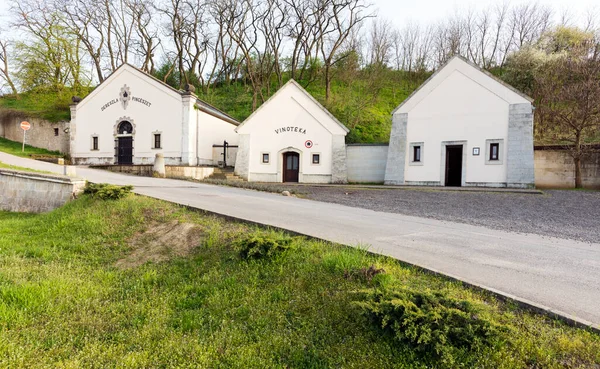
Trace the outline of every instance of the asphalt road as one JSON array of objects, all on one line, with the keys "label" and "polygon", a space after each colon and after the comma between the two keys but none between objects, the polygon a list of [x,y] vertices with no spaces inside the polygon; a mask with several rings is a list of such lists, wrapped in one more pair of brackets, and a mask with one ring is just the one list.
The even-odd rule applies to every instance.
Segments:
[{"label": "asphalt road", "polygon": [[[315,237],[353,246],[369,246],[371,251],[383,254],[442,273],[594,326],[600,329],[600,244],[548,237],[534,234],[521,234],[466,224],[402,215],[247,190],[174,180],[131,176],[79,167],[77,174],[91,181],[134,185],[137,193],[241,219],[278,227]],[[0,161],[15,165],[59,172],[61,167],[20,158],[0,153]]]}]

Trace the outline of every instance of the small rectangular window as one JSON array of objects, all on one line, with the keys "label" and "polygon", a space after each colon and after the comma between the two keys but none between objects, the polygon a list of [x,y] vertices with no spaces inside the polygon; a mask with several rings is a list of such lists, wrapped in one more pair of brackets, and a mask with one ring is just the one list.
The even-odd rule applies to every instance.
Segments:
[{"label": "small rectangular window", "polygon": [[262,156],[262,163],[269,163],[269,154],[267,153],[263,153]]},{"label": "small rectangular window", "polygon": [[59,134],[59,128],[54,128],[54,136],[58,136]]},{"label": "small rectangular window", "polygon": [[93,137],[92,140],[93,140],[92,143],[92,150],[98,150],[98,137]]},{"label": "small rectangular window", "polygon": [[413,149],[413,161],[416,162],[420,162],[421,160],[421,146],[414,146]]},{"label": "small rectangular window", "polygon": [[161,134],[154,134],[154,148],[156,149],[160,149],[161,147]]},{"label": "small rectangular window", "polygon": [[491,143],[490,146],[490,155],[489,160],[499,160],[499,143]]},{"label": "small rectangular window", "polygon": [[320,164],[320,154],[313,154],[312,157],[312,163],[315,164]]}]

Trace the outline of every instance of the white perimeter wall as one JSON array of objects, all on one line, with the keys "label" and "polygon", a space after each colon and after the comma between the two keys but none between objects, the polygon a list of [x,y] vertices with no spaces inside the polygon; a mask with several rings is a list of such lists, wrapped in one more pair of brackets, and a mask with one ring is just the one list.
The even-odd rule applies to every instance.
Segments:
[{"label": "white perimeter wall", "polygon": [[[493,182],[506,182],[506,142],[508,131],[508,114],[509,104],[457,70],[455,70],[408,113],[405,181],[432,182],[443,182],[442,168],[446,168],[442,160],[442,141],[467,141],[466,150],[466,182],[488,183]],[[500,154],[502,164],[486,165],[486,139],[504,139]],[[423,166],[411,165],[412,154],[410,144],[417,142],[424,142],[422,156]],[[480,156],[472,156],[473,147],[480,147]]]},{"label": "white perimeter wall", "polygon": [[[114,158],[115,152],[115,126],[120,119],[128,119],[135,125],[134,144],[134,164],[152,163],[156,153],[161,152],[166,158],[175,157],[181,157],[182,143],[181,133],[182,129],[182,102],[181,95],[146,76],[128,66],[123,66],[104,83],[99,86],[85,99],[77,105],[74,150],[71,155],[78,158]],[[102,110],[103,106],[112,99],[119,99],[120,90],[125,84],[130,88],[132,97],[138,97],[150,102],[151,106],[130,100],[126,109],[118,102]],[[153,143],[153,135],[154,131],[161,131],[162,149],[152,149]],[[99,135],[99,151],[91,151],[92,135]]]},{"label": "white perimeter wall", "polygon": [[[223,141],[227,141],[230,145],[237,145],[239,141],[239,137],[235,130],[236,126],[204,112],[197,110],[197,117],[199,126],[198,131],[198,149],[199,165],[217,165],[218,163],[214,161],[213,149],[213,145],[222,145]],[[227,163],[233,165],[235,160],[229,162]]]},{"label": "white perimeter wall", "polygon": [[347,145],[347,173],[349,182],[366,183],[383,183],[384,181],[389,145]]}]

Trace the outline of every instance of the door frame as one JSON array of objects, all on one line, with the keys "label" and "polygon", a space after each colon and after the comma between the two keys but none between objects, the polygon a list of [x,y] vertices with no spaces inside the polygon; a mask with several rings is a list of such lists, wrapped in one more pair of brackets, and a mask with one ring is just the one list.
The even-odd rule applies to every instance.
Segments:
[{"label": "door frame", "polygon": [[466,184],[467,158],[467,140],[462,140],[458,141],[441,141],[441,151],[440,174],[440,186],[445,186],[446,176],[446,146],[462,146],[462,160],[461,181],[461,185],[463,188]]},{"label": "door frame", "polygon": [[303,183],[303,151],[299,149],[292,147],[288,147],[278,151],[277,156],[277,182],[283,183],[283,166],[284,154],[287,152],[293,152],[299,154],[299,164],[298,183]]},{"label": "door frame", "polygon": [[[134,165],[133,161],[135,156],[135,144],[134,146],[135,141],[134,136],[130,134],[126,134],[128,135],[117,135],[115,138],[115,164],[118,165]],[[119,144],[120,138],[131,138],[131,163],[127,163],[127,164],[119,162]]]},{"label": "door frame", "polygon": [[[114,132],[113,134],[115,143],[114,146],[115,153],[114,154],[114,159],[115,165],[118,165],[118,143],[120,137],[132,137],[132,165],[134,164],[135,152],[135,141],[136,125],[133,119],[129,117],[125,116],[116,120],[113,128]],[[119,134],[118,131],[120,124],[125,121],[129,122],[132,126],[132,132],[125,134]],[[126,165],[125,163],[121,165]]]}]

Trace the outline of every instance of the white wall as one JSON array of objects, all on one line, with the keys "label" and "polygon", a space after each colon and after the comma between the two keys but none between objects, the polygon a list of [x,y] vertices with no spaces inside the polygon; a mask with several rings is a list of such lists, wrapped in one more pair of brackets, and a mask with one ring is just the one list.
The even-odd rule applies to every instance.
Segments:
[{"label": "white wall", "polygon": [[384,181],[388,150],[388,145],[358,145],[347,145],[347,173],[349,182],[366,183],[383,183]]},{"label": "white wall", "polygon": [[[407,147],[405,179],[408,182],[443,182],[444,178],[442,158],[445,154],[442,148],[442,141],[466,141],[466,174],[466,182],[486,183],[495,182],[506,182],[506,140],[508,132],[508,103],[460,72],[455,70],[441,83],[424,98],[408,113],[407,136]],[[501,139],[504,143],[501,147],[500,155],[502,164],[486,164],[486,143],[487,139]],[[410,143],[423,142],[422,165],[411,165],[412,156]],[[480,147],[480,156],[472,155],[473,147]]]},{"label": "white wall", "polygon": [[[249,167],[248,181],[260,181],[281,182],[283,178],[283,153],[289,151],[299,152],[300,156],[300,167],[299,182],[323,183],[331,182],[332,164],[332,144],[333,134],[342,135],[347,133],[326,112],[293,83],[288,83],[268,101],[238,129],[238,134],[246,134],[250,136],[248,152],[239,154],[248,155]],[[320,164],[312,164],[312,154],[320,154]],[[262,153],[268,153],[271,161],[267,164],[262,163]],[[311,148],[306,147],[307,140],[313,143]]]},{"label": "white wall", "polygon": [[[217,165],[218,163],[214,161],[213,149],[213,145],[222,145],[223,141],[227,141],[230,145],[237,145],[239,140],[239,136],[235,131],[236,126],[232,124],[197,109],[198,129],[198,152],[199,164],[204,165]],[[227,162],[233,164],[235,160]]]},{"label": "white wall", "polygon": [[[134,164],[152,163],[156,153],[163,153],[168,164],[180,159],[182,146],[182,98],[180,94],[127,65],[117,70],[109,79],[99,86],[86,98],[76,106],[76,125],[72,157],[86,159],[91,163],[98,163],[99,158],[115,158],[115,126],[120,119],[128,120],[134,124]],[[112,100],[119,99],[121,88],[125,85],[129,86],[132,96],[148,101],[150,106],[131,100],[125,110],[119,101],[107,107],[103,111],[103,106]],[[152,149],[153,143],[153,134],[156,130],[161,132],[162,144],[162,149]],[[99,135],[99,151],[91,151],[92,135]],[[105,164],[113,164],[113,160]]]}]

